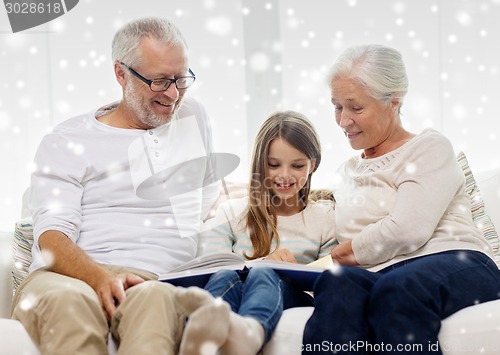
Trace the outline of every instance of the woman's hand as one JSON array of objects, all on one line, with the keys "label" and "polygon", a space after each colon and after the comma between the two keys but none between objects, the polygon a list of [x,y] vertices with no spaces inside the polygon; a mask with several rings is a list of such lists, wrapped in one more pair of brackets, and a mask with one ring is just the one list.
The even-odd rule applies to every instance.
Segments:
[{"label": "woman's hand", "polygon": [[348,241],[340,244],[333,248],[330,253],[334,263],[337,263],[341,265],[350,266],[357,266],[360,264],[356,260],[352,248],[352,242]]},{"label": "woman's hand", "polygon": [[274,252],[266,257],[265,259],[268,260],[273,260],[282,261],[286,262],[297,263],[296,259],[295,258],[291,252],[287,249],[279,249]]}]

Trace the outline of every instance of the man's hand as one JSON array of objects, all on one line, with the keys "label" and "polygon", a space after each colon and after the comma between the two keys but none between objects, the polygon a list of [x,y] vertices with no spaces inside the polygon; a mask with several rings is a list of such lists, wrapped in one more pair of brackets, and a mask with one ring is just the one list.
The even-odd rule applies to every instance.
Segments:
[{"label": "man's hand", "polygon": [[133,286],[145,281],[141,278],[132,274],[116,274],[104,268],[92,260],[73,242],[61,232],[51,230],[42,234],[39,239],[39,244],[41,249],[52,256],[50,265],[48,265],[49,269],[57,273],[78,279],[83,281],[92,287],[99,297],[102,306],[109,320],[116,310],[117,306],[125,300],[125,290]]},{"label": "man's hand", "polygon": [[106,272],[106,276],[99,279],[99,282],[91,286],[93,287],[99,298],[102,306],[109,320],[111,319],[117,308],[126,298],[125,290],[133,286],[144,282],[144,279],[136,275],[127,273],[128,274],[118,274],[116,275],[110,272]]},{"label": "man's hand", "polygon": [[350,266],[357,266],[360,264],[356,260],[352,248],[352,241],[347,241],[349,242],[342,243],[333,248],[330,253],[334,263],[337,263],[341,265]]},{"label": "man's hand", "polygon": [[296,259],[295,258],[291,252],[287,249],[279,249],[274,252],[266,257],[265,259],[268,260],[273,260],[282,261],[286,262],[297,263]]}]

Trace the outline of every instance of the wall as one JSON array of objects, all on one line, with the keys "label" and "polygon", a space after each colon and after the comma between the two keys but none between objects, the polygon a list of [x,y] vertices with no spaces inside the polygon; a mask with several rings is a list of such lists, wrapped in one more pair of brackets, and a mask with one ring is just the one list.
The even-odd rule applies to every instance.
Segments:
[{"label": "wall", "polygon": [[236,153],[243,161],[228,180],[246,180],[250,148],[259,125],[270,112],[279,109],[292,109],[304,112],[318,128],[324,147],[324,159],[313,181],[315,186],[328,186],[330,174],[342,160],[354,153],[335,124],[327,86],[324,77],[334,59],[346,46],[362,43],[380,43],[392,46],[401,51],[407,64],[410,86],[403,110],[405,126],[416,133],[427,127],[438,129],[451,139],[457,150],[465,150],[475,171],[500,165],[500,159],[494,150],[499,148],[500,120],[495,117],[500,110],[499,66],[500,62],[500,0],[444,0],[401,1],[387,0],[169,0],[117,1],[81,0],[73,10],[52,22],[12,35],[5,10],[0,10],[0,230],[11,230],[21,211],[21,195],[28,185],[32,159],[41,137],[55,125],[65,119],[120,98],[121,91],[113,76],[109,45],[115,30],[124,23],[139,16],[160,15],[172,19],[182,30],[190,46],[191,66],[197,75],[197,83],[188,92],[203,101],[212,116],[217,150]]}]

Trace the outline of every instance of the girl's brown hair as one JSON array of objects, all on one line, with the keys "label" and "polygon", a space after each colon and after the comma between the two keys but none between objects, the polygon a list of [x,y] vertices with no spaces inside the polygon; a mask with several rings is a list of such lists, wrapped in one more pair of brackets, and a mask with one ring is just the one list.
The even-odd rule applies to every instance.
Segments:
[{"label": "girl's brown hair", "polygon": [[272,201],[273,195],[270,184],[266,178],[266,172],[268,165],[269,146],[274,139],[281,138],[308,157],[315,164],[304,186],[299,192],[301,201],[306,207],[311,185],[311,175],[319,166],[321,159],[321,148],[318,136],[311,122],[302,114],[292,111],[283,111],[271,115],[262,125],[256,137],[252,157],[249,190],[249,203],[246,222],[253,248],[252,256],[245,255],[249,260],[267,256],[271,253],[271,247],[274,240],[277,249],[279,245],[279,236],[277,230],[277,217]]}]

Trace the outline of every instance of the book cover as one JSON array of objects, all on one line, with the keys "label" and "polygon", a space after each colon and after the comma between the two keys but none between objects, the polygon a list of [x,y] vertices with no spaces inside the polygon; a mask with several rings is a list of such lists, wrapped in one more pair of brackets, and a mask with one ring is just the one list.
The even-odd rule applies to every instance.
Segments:
[{"label": "book cover", "polygon": [[159,276],[159,281],[168,282],[176,286],[181,286],[186,287],[193,286],[204,287],[212,274],[220,270],[225,269],[234,270],[243,274],[247,273],[250,268],[265,266],[270,267],[276,271],[284,280],[297,287],[305,291],[312,291],[314,283],[319,275],[325,270],[334,267],[330,254],[309,264],[301,264],[270,260],[261,259],[253,260],[245,260],[238,255],[233,253],[215,253],[201,256],[168,272]]}]

